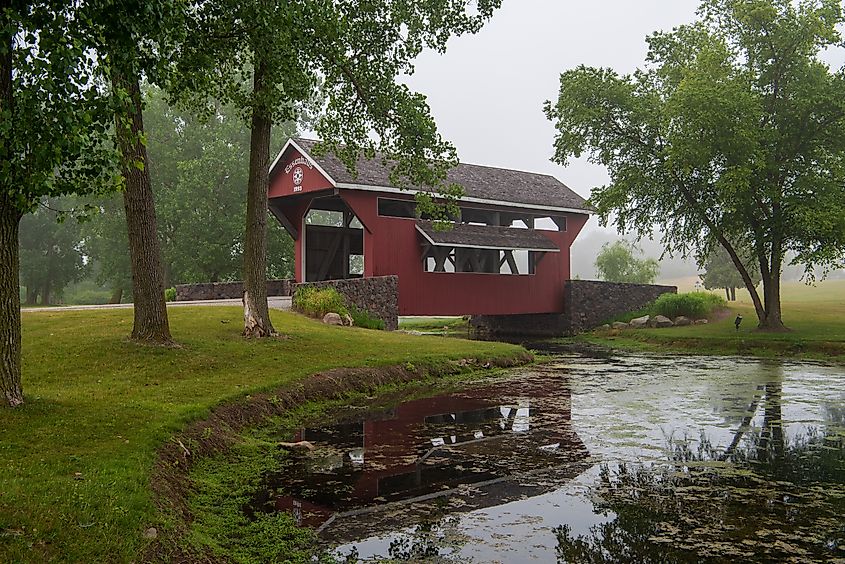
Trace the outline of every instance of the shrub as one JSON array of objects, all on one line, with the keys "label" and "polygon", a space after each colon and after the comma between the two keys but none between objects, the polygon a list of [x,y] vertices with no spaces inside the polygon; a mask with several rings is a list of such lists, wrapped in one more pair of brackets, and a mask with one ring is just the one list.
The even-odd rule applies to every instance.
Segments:
[{"label": "shrub", "polygon": [[349,314],[349,310],[346,305],[343,298],[337,290],[331,287],[321,288],[306,286],[297,289],[292,301],[293,308],[309,316],[321,318],[330,312],[335,312],[342,316]]},{"label": "shrub", "polygon": [[355,327],[356,326],[369,329],[381,330],[385,330],[385,324],[383,320],[372,316],[367,312],[359,310],[353,306],[350,310],[350,314],[353,319]]},{"label": "shrub", "polygon": [[658,297],[649,309],[652,315],[662,315],[672,319],[678,316],[685,316],[694,319],[706,317],[719,307],[726,307],[725,299],[717,295],[705,292],[693,292],[678,294],[664,294]]},{"label": "shrub", "polygon": [[176,291],[175,287],[173,287],[165,289],[165,300],[168,301],[175,301],[176,299]]}]

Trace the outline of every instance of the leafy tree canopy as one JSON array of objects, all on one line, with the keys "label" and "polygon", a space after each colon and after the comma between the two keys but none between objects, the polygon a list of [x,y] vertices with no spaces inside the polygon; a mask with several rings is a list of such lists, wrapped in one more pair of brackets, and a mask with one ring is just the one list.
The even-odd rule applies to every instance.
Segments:
[{"label": "leafy tree canopy", "polygon": [[[248,160],[249,134],[231,107],[218,104],[213,117],[202,119],[168,104],[162,90],[145,84],[145,122],[148,128],[147,142],[152,186],[156,194],[156,207],[166,286],[184,283],[235,280],[240,276],[246,184],[246,170],[243,163]],[[111,198],[97,202],[101,212],[83,226],[86,252],[94,259],[97,281],[128,292],[131,278],[126,227],[122,198]],[[292,274],[293,253],[292,240],[280,225],[271,222],[268,244],[268,276],[274,278],[287,277]],[[285,131],[281,129],[273,145],[280,148]]]},{"label": "leafy tree canopy", "polygon": [[[735,287],[745,287],[743,279],[727,252],[721,247],[716,247],[707,259],[704,266],[705,271],[701,277],[705,289],[726,289],[730,300],[735,299]],[[755,264],[753,260],[748,258],[749,253],[743,252],[741,256],[748,272],[755,284],[759,284],[760,280],[759,268]]]},{"label": "leafy tree canopy", "polygon": [[107,133],[112,120],[106,99],[96,79],[96,65],[78,31],[77,14],[73,6],[63,2],[14,2],[1,8],[0,27],[4,41],[0,46],[0,56],[4,57],[3,79],[10,79],[0,107],[0,188],[3,200],[24,213],[33,211],[42,197],[73,193],[88,194],[116,188],[120,182],[115,165],[114,147]]},{"label": "leafy tree canopy", "polygon": [[653,284],[659,273],[659,266],[658,261],[652,258],[636,258],[642,251],[634,244],[625,240],[619,240],[612,243],[605,243],[596,258],[595,265],[599,278],[609,282],[618,282],[648,284]]},{"label": "leafy tree canopy", "polygon": [[37,296],[41,295],[42,305],[50,304],[52,295],[60,296],[63,290],[69,283],[77,280],[85,274],[85,264],[80,235],[80,225],[75,219],[66,219],[64,206],[71,206],[71,201],[55,198],[45,198],[34,213],[26,215],[22,220],[19,227],[21,261],[20,280],[27,289],[27,303],[34,304]]},{"label": "leafy tree canopy", "polygon": [[[189,25],[188,38],[172,69],[169,90],[182,100],[213,111],[207,100],[223,100],[243,109],[245,119],[256,109],[269,113],[276,123],[309,118],[324,143],[323,149],[335,152],[353,169],[360,153],[372,158],[377,149],[394,162],[396,180],[429,186],[440,186],[449,167],[456,163],[456,150],[440,138],[424,97],[411,91],[400,79],[414,72],[413,61],[425,48],[444,52],[450,36],[477,32],[502,0],[480,0],[470,9],[464,0],[453,0],[360,2],[356,0],[322,0],[315,2],[269,2],[219,0],[195,3]],[[261,66],[263,87],[257,90],[252,71]]]},{"label": "leafy tree canopy", "polygon": [[[843,41],[837,27],[844,19],[840,0],[705,0],[699,8],[699,22],[649,36],[646,66],[624,77],[609,69],[581,67],[562,73],[558,102],[546,104],[546,113],[556,124],[555,160],[563,164],[587,151],[592,161],[608,167],[611,184],[595,189],[591,199],[604,221],[643,237],[659,226],[668,252],[694,256],[702,263],[717,244],[725,247],[754,300],[761,327],[782,329],[779,278],[787,251],[808,269],[836,267],[845,255],[845,83],[845,69],[832,70],[818,58],[821,51]],[[763,280],[764,294],[761,300],[735,246],[751,249]]]}]

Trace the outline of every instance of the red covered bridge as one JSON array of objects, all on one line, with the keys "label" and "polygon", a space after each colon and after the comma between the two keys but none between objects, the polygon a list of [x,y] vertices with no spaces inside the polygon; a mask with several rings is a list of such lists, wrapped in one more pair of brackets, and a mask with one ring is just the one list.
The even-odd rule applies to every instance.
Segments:
[{"label": "red covered bridge", "polygon": [[592,211],[582,198],[552,176],[462,163],[450,171],[448,180],[464,187],[465,195],[460,201],[461,216],[450,231],[435,231],[430,223],[416,218],[414,190],[403,190],[392,185],[389,179],[390,168],[380,159],[358,160],[356,177],[333,155],[319,157],[311,153],[316,141],[295,138],[288,141],[271,167],[269,209],[295,239],[296,281],[305,282],[391,275],[399,276],[399,315],[498,315],[564,312],[564,286],[570,275],[570,247]]}]

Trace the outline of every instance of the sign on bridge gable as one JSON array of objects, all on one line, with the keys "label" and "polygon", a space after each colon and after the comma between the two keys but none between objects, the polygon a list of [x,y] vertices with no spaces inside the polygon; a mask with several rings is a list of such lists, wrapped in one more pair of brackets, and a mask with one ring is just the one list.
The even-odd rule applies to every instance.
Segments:
[{"label": "sign on bridge gable", "polygon": [[306,155],[299,152],[296,148],[290,146],[271,172],[271,178],[269,190],[269,198],[287,196],[331,188],[332,184],[318,169],[314,162]]}]

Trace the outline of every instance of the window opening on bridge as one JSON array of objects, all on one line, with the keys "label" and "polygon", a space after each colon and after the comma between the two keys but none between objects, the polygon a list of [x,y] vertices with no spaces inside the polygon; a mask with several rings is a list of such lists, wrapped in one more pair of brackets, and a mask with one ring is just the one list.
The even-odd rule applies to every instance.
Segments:
[{"label": "window opening on bridge", "polygon": [[318,198],[313,201],[311,208],[305,216],[305,246],[304,279],[309,282],[363,277],[364,273],[363,226],[353,212],[340,197],[333,196],[324,198]]}]

